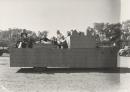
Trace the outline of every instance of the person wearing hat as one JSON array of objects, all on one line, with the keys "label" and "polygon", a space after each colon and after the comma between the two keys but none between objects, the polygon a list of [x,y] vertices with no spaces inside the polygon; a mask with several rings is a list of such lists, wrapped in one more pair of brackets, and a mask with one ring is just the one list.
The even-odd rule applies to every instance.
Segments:
[{"label": "person wearing hat", "polygon": [[20,42],[18,48],[27,48],[28,46],[28,39],[27,34],[25,28],[21,34],[21,38],[19,42]]}]

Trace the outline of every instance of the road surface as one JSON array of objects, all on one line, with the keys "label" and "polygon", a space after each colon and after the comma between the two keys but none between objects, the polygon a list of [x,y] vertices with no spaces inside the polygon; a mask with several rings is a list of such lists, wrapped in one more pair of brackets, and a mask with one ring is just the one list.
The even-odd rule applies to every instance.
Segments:
[{"label": "road surface", "polygon": [[37,70],[30,68],[23,68],[17,67],[13,68],[9,66],[9,61],[10,61],[8,56],[3,56],[1,57],[0,58],[0,92],[130,92],[130,69],[122,69],[120,74],[118,71],[108,70],[107,69],[103,70],[99,69],[100,70],[92,69],[57,69],[53,68],[42,71],[41,69]]}]

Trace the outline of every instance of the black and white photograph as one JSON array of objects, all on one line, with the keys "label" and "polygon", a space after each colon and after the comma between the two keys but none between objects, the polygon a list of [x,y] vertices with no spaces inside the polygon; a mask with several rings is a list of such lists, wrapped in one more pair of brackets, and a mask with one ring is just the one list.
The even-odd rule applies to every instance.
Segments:
[{"label": "black and white photograph", "polygon": [[0,92],[130,92],[130,11],[130,0],[0,0]]}]

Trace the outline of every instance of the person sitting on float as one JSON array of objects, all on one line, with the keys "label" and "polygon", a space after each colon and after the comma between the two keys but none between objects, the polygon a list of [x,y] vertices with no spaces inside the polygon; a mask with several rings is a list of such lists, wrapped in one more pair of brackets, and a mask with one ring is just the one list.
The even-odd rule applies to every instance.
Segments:
[{"label": "person sitting on float", "polygon": [[51,41],[53,45],[57,45],[57,38],[53,36],[51,39]]},{"label": "person sitting on float", "polygon": [[63,36],[61,32],[58,30],[57,31],[57,42],[58,48],[61,48],[61,44],[62,36]]},{"label": "person sitting on float", "polygon": [[[21,34],[21,39],[16,43],[18,44],[18,48],[27,48],[28,46],[28,39],[27,34],[25,28]],[[18,43],[19,41],[19,45]]]},{"label": "person sitting on float", "polygon": [[44,30],[42,38],[40,40],[41,43],[46,44],[51,44],[51,40],[49,39],[48,39],[47,35],[48,37],[48,33],[49,32],[45,31]]},{"label": "person sitting on float", "polygon": [[33,45],[35,42],[33,35],[33,33],[29,33],[31,34],[28,34],[28,48],[33,48]]},{"label": "person sitting on float", "polygon": [[64,36],[62,36],[61,39],[61,48],[64,48],[62,49],[67,48],[68,48],[68,46],[66,40]]}]

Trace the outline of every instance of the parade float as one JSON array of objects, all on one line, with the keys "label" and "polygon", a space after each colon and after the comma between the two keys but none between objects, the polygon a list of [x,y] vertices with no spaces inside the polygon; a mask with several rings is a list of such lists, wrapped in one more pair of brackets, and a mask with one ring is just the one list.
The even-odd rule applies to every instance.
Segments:
[{"label": "parade float", "polygon": [[71,42],[70,48],[62,49],[57,48],[51,44],[45,45],[38,47],[34,45],[34,47],[32,48],[11,48],[10,51],[10,66],[13,67],[51,67],[76,68],[116,68],[117,66],[117,54],[118,50],[116,47],[112,46],[97,46],[96,40],[92,35],[91,33],[87,32],[87,35],[81,34],[80,35],[76,32],[73,32],[73,33],[70,38],[70,44]]}]

